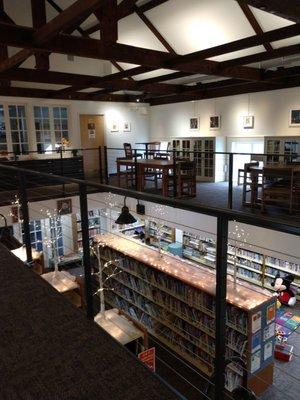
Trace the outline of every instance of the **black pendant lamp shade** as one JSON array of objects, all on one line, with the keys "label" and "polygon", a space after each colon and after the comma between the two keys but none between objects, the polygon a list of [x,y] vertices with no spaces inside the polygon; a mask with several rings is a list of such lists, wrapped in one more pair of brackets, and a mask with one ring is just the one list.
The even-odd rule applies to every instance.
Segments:
[{"label": "black pendant lamp shade", "polygon": [[119,216],[115,222],[116,224],[120,225],[124,225],[131,224],[137,222],[137,220],[130,214],[129,209],[126,205],[126,196],[124,199],[124,205]]}]

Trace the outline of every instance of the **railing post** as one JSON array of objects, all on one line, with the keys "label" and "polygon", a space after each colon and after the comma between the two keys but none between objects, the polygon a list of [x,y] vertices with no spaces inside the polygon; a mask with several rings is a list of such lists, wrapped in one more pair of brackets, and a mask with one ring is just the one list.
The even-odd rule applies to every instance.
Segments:
[{"label": "railing post", "polygon": [[107,146],[104,146],[104,161],[105,177],[105,183],[108,184],[109,184],[108,167],[108,161]]},{"label": "railing post", "polygon": [[80,184],[79,187],[80,207],[81,219],[82,239],[83,255],[83,262],[85,281],[85,294],[87,309],[87,317],[92,320],[94,316],[93,309],[93,299],[91,277],[91,267],[90,252],[89,233],[88,210],[87,193],[85,184]]},{"label": "railing post", "polygon": [[231,209],[232,209],[233,193],[233,158],[234,154],[233,153],[229,153],[229,159],[228,178],[228,208]]},{"label": "railing post", "polygon": [[[138,150],[134,149],[134,164],[135,180],[135,189],[137,192],[138,188],[138,172],[137,155],[137,151]],[[143,187],[143,184],[141,184],[141,187]],[[143,176],[139,177],[142,178],[142,177]]]},{"label": "railing post", "polygon": [[215,365],[214,363],[215,371],[215,400],[219,400],[224,398],[223,394],[225,386],[225,349],[226,347],[224,338],[226,337],[226,303],[227,281],[227,256],[228,234],[228,220],[224,217],[218,217],[217,222],[217,235],[216,258],[216,295],[215,324]]},{"label": "railing post", "polygon": [[30,224],[29,216],[28,203],[26,185],[26,178],[24,172],[18,172],[19,184],[19,192],[21,208],[20,207],[23,223],[24,239],[24,243],[26,248],[26,252],[27,262],[30,265],[32,262],[32,253],[30,233],[30,229],[29,222]]},{"label": "railing post", "polygon": [[174,184],[173,189],[173,195],[175,199],[177,196],[177,184],[176,167],[176,152],[177,151],[173,150],[173,186]]},{"label": "railing post", "polygon": [[99,175],[100,183],[103,183],[103,179],[102,162],[102,148],[100,145],[98,148],[99,164]]},{"label": "railing post", "polygon": [[[60,152],[60,168],[61,176],[64,176],[64,172],[63,159],[63,152],[62,147],[61,145],[59,150]],[[65,196],[65,183],[63,183],[62,186],[63,196]]]}]

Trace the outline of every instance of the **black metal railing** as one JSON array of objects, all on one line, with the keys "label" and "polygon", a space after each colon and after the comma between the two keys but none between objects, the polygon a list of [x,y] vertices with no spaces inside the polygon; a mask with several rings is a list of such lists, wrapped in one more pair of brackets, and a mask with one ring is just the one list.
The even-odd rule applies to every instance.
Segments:
[{"label": "black metal railing", "polygon": [[100,192],[110,192],[116,194],[133,198],[139,200],[143,200],[201,214],[212,216],[217,218],[217,238],[216,261],[216,306],[215,310],[216,330],[215,335],[216,339],[215,356],[215,375],[214,379],[215,387],[215,399],[220,400],[223,396],[225,388],[225,342],[224,340],[226,329],[227,254],[228,234],[228,222],[235,221],[286,233],[294,235],[300,236],[300,227],[286,223],[282,223],[275,219],[268,218],[258,215],[252,215],[237,211],[205,206],[189,203],[185,201],[179,200],[117,187],[91,181],[74,179],[56,175],[49,176],[49,174],[15,167],[3,164],[0,164],[0,171],[12,176],[18,176],[19,184],[19,193],[22,213],[23,217],[24,243],[26,247],[27,261],[29,265],[32,263],[32,254],[29,224],[29,214],[27,194],[27,182],[32,176],[36,176],[47,179],[51,178],[62,184],[66,184],[70,183],[78,185],[79,189],[81,220],[81,225],[83,241],[83,262],[85,281],[85,292],[87,315],[88,318],[93,318],[94,313],[93,306],[93,297],[91,281],[91,260],[88,224],[87,187],[91,187]]}]

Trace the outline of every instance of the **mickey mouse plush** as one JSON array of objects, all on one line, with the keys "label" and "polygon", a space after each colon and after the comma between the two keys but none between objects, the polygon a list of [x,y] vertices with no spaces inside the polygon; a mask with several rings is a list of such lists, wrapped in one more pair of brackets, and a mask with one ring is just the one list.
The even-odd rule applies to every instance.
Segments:
[{"label": "mickey mouse plush", "polygon": [[280,273],[277,273],[274,282],[271,283],[271,286],[273,286],[276,292],[276,296],[277,296],[279,301],[282,305],[286,305],[292,307],[294,306],[296,302],[296,298],[295,294],[291,288],[290,287],[294,279],[294,275],[290,274],[287,275],[283,277],[280,276]]}]

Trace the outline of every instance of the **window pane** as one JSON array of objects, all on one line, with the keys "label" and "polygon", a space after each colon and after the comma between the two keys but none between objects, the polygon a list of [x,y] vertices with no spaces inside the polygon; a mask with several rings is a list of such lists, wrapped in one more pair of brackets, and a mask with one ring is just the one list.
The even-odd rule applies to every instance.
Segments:
[{"label": "window pane", "polygon": [[21,131],[20,134],[20,141],[24,143],[27,142],[28,138],[27,136],[27,132]]},{"label": "window pane", "polygon": [[54,119],[54,130],[60,130],[61,128],[60,120],[58,119]]},{"label": "window pane", "polygon": [[4,117],[4,109],[3,105],[0,105],[0,117]]},{"label": "window pane", "polygon": [[44,153],[44,144],[42,143],[37,143],[37,149],[38,153]]},{"label": "window pane", "polygon": [[6,152],[7,150],[7,146],[2,144],[0,144],[0,151],[2,151]]},{"label": "window pane", "polygon": [[17,132],[12,132],[11,134],[12,138],[12,142],[15,143],[19,143],[19,133]]},{"label": "window pane", "polygon": [[66,120],[62,120],[61,123],[62,130],[68,130],[68,121]]},{"label": "window pane", "polygon": [[35,127],[36,131],[39,130],[41,130],[41,121],[39,120],[35,120]]},{"label": "window pane", "polygon": [[12,117],[17,117],[16,106],[12,106],[12,105],[8,107],[9,109],[9,117],[14,118]]},{"label": "window pane", "polygon": [[2,143],[6,143],[6,135],[5,131],[1,130],[3,131],[0,130],[0,142]]},{"label": "window pane", "polygon": [[41,111],[40,107],[35,106],[34,109],[34,117],[37,118],[41,117]]},{"label": "window pane", "polygon": [[29,148],[28,145],[29,144],[23,144],[21,145],[22,153],[28,153]]},{"label": "window pane", "polygon": [[42,107],[42,114],[43,118],[49,118],[49,108],[47,107]]},{"label": "window pane", "polygon": [[20,151],[19,144],[13,144],[12,148],[13,146],[13,152],[16,154],[20,154]]},{"label": "window pane", "polygon": [[53,114],[54,118],[60,118],[60,111],[59,107],[53,107]]},{"label": "window pane", "polygon": [[21,117],[25,117],[25,106],[18,106],[18,116]]},{"label": "window pane", "polygon": [[18,130],[18,120],[16,119],[10,119],[10,122],[11,130]]},{"label": "window pane", "polygon": [[68,117],[67,112],[67,108],[65,107],[61,107],[61,118],[63,118],[67,119]]},{"label": "window pane", "polygon": [[43,129],[46,130],[50,130],[50,122],[47,118],[47,120],[44,120],[43,125]]},{"label": "window pane", "polygon": [[27,124],[25,119],[21,119],[19,120],[20,128],[20,129],[25,130],[27,130]]}]

